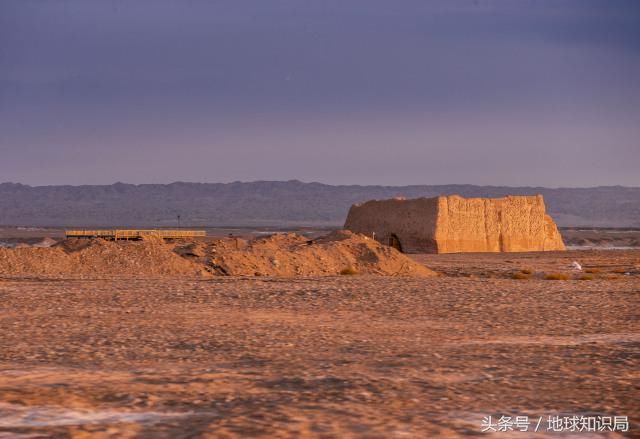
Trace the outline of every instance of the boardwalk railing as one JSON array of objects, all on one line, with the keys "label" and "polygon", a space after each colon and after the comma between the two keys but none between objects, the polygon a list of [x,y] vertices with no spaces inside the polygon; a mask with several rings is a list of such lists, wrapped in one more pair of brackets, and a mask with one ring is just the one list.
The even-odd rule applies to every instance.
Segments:
[{"label": "boardwalk railing", "polygon": [[122,230],[118,229],[110,230],[106,229],[86,230],[66,230],[65,234],[67,238],[95,238],[112,239],[116,240],[121,239],[140,239],[145,236],[153,236],[168,239],[176,239],[206,237],[206,231],[194,230]]}]

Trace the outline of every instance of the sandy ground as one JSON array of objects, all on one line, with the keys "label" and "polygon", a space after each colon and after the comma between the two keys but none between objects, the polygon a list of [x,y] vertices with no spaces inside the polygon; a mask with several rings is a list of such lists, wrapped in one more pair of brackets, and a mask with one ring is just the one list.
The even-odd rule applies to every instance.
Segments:
[{"label": "sandy ground", "polygon": [[[640,247],[640,229],[628,228],[565,228],[559,228],[565,244],[569,249],[579,249],[636,248]],[[312,238],[317,238],[337,228],[280,228],[258,227],[254,228],[246,227],[242,228],[206,227],[186,227],[192,229],[205,230],[209,240],[232,236],[247,239],[265,236],[275,233],[292,232]],[[45,238],[61,240],[65,237],[64,228],[54,227],[32,227],[0,226],[0,247],[14,245],[20,243],[35,244]],[[130,228],[125,225],[120,228]],[[156,227],[147,227],[152,229]]]},{"label": "sandy ground", "polygon": [[[0,438],[27,437],[214,437],[319,437],[408,438],[479,436],[483,416],[527,415],[533,418],[551,415],[593,414],[630,416],[631,430],[621,436],[640,437],[640,278],[634,270],[640,262],[640,251],[622,252],[583,252],[562,254],[420,255],[413,257],[446,275],[438,278],[411,278],[352,276],[317,278],[112,279],[75,280],[55,279],[0,279]],[[579,255],[584,266],[600,265],[596,279],[584,280],[510,279],[511,274],[528,266],[531,272],[564,270]],[[512,432],[495,437],[531,437],[530,433]]]},{"label": "sandy ground", "polygon": [[[432,254],[410,255],[413,259],[446,276],[453,277],[492,278],[512,278],[515,274],[524,272],[529,274],[533,279],[542,278],[549,274],[561,273],[573,279],[586,278],[592,280],[632,280],[640,281],[640,250],[575,250],[555,252],[497,253],[457,254]],[[578,263],[582,270],[575,270],[574,262]]]},{"label": "sandy ground", "polygon": [[640,229],[600,229],[578,228],[565,228],[561,230],[564,241],[568,248],[636,248],[640,247]]},{"label": "sandy ground", "polygon": [[[297,228],[249,227],[233,228],[235,227],[184,227],[190,230],[204,230],[207,234],[207,240],[232,236],[247,239],[272,235],[278,233],[295,233],[313,238],[324,235],[337,228],[315,228],[301,227]],[[66,228],[56,227],[46,227],[0,226],[0,244],[4,243],[6,245],[21,243],[33,244],[38,242],[45,238],[51,238],[59,241],[65,238],[65,232]],[[141,227],[119,226],[104,226],[108,229],[117,228],[128,229],[132,228],[139,229],[157,229],[157,226]],[[72,227],[69,229],[82,229],[82,227],[76,228]],[[88,229],[94,229],[97,227],[88,227]]]}]

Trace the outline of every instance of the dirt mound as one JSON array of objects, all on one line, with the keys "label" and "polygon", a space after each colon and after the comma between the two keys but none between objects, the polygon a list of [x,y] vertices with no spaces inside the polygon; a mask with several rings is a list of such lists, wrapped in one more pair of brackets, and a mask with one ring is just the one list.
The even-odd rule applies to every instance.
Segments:
[{"label": "dirt mound", "polygon": [[227,238],[207,243],[202,241],[190,242],[186,241],[170,244],[154,238],[136,242],[113,242],[101,240],[69,239],[47,248],[0,249],[0,276],[155,276],[194,276],[206,275],[259,276],[319,276],[345,274],[365,274],[415,276],[431,276],[436,274],[395,250],[366,237],[346,231],[339,231],[313,241],[295,234],[281,234],[249,241],[233,238]]},{"label": "dirt mound", "polygon": [[107,275],[144,276],[200,275],[206,273],[204,267],[186,259],[173,252],[173,246],[159,242],[110,242],[102,240],[83,240],[69,239],[49,248],[30,248],[0,249],[0,275],[9,276],[78,276],[82,277]]},{"label": "dirt mound", "polygon": [[212,253],[211,264],[220,274],[252,276],[258,275],[269,276],[319,276],[345,274],[371,274],[384,275],[433,276],[435,273],[390,247],[384,246],[372,239],[347,231],[339,231],[315,240],[310,240],[302,236],[293,234],[280,234],[243,243],[236,248],[228,240],[224,240],[219,247],[215,243]]},{"label": "dirt mound", "polygon": [[45,237],[40,241],[34,244],[33,243],[33,247],[46,248],[51,247],[57,244],[57,241],[49,237]]}]

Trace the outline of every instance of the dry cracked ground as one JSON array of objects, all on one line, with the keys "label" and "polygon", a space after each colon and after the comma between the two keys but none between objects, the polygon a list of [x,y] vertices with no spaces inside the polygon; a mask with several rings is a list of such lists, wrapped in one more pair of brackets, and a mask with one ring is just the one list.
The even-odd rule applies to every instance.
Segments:
[{"label": "dry cracked ground", "polygon": [[[419,438],[480,436],[483,416],[518,415],[534,417],[562,414],[629,416],[630,431],[602,434],[607,437],[640,437],[640,277],[636,271],[640,263],[640,251],[555,254],[415,256],[418,260],[445,274],[441,277],[422,279],[363,276],[315,278],[114,279],[0,279],[0,438],[41,437],[231,438],[236,437]],[[517,270],[565,269],[576,256],[595,273],[589,280],[511,279]],[[495,437],[532,437],[530,432],[493,433]]]}]

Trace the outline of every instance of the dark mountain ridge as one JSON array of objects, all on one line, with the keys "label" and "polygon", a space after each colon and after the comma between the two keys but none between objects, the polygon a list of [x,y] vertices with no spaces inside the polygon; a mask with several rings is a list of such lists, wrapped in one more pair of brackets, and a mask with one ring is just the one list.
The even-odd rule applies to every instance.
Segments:
[{"label": "dark mountain ridge", "polygon": [[221,183],[126,184],[67,186],[32,186],[15,183],[0,183],[0,225],[57,226],[176,226],[178,214],[182,225],[195,226],[341,226],[351,204],[372,199],[381,199],[399,196],[410,198],[457,194],[468,197],[499,197],[509,195],[543,195],[549,212],[560,226],[629,227],[640,227],[640,188],[616,186],[584,188],[559,188],[453,185],[371,186],[306,183],[295,180]]}]

